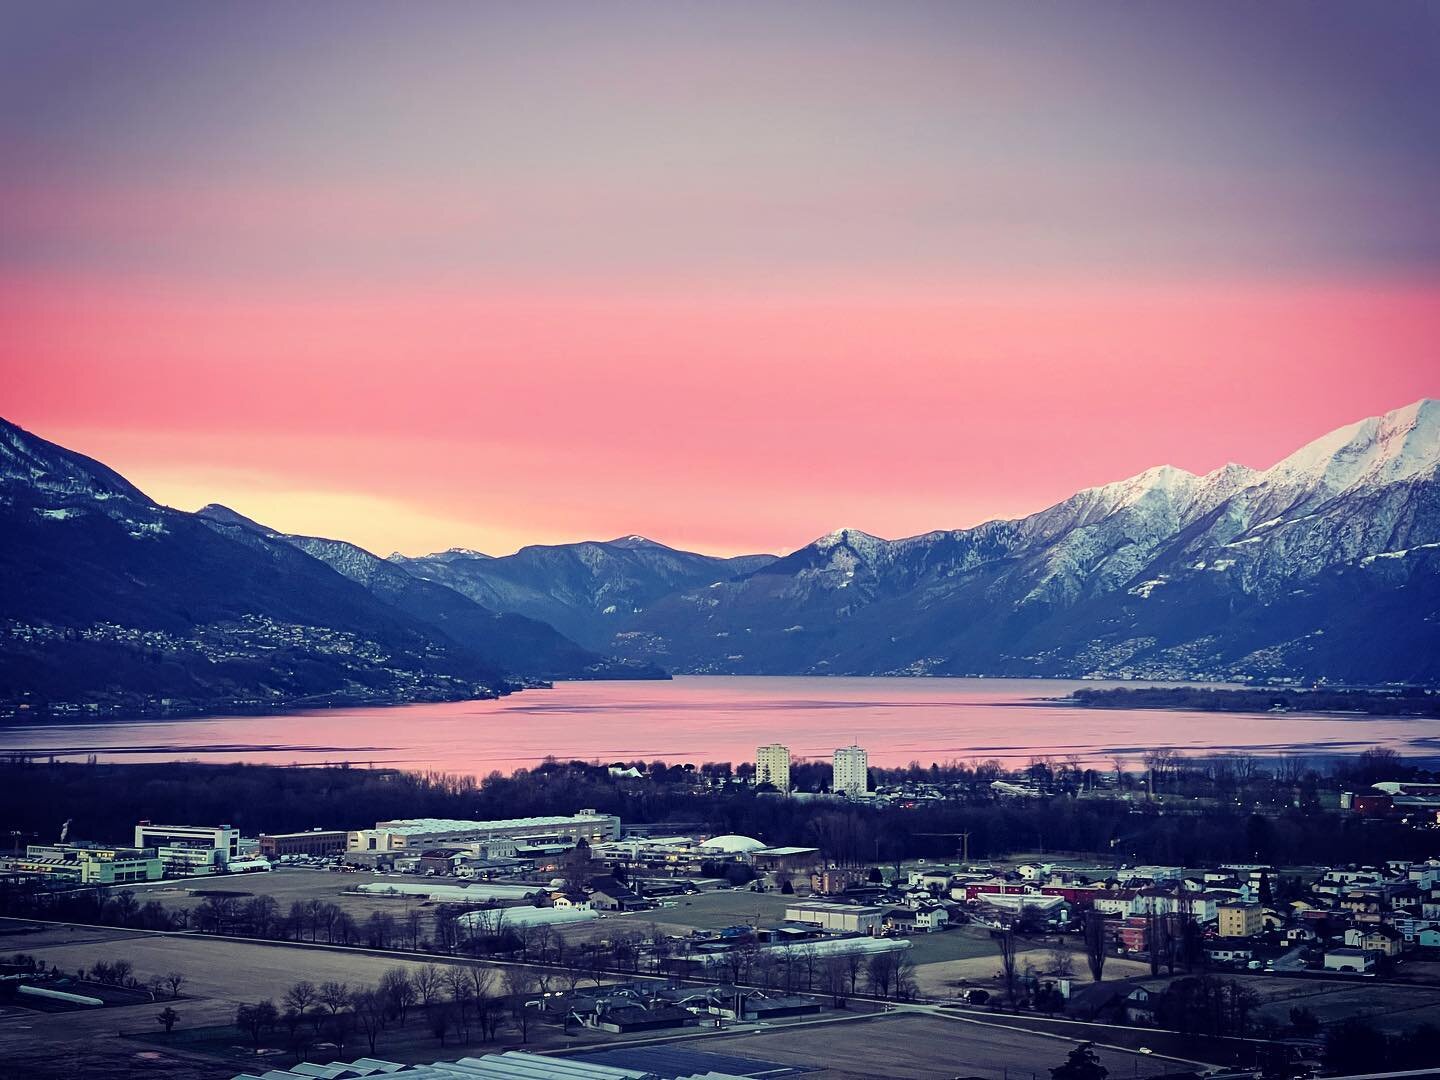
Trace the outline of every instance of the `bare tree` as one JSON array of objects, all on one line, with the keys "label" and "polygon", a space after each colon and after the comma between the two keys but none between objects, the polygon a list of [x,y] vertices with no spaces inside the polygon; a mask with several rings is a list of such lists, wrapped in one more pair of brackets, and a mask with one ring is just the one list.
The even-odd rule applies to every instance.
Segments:
[{"label": "bare tree", "polygon": [[1108,930],[1103,913],[1092,909],[1086,911],[1083,920],[1083,936],[1087,960],[1093,980],[1098,983],[1102,980],[1108,945]]},{"label": "bare tree", "polygon": [[351,1005],[352,995],[346,982],[330,980],[321,984],[318,993],[320,1003],[329,1013],[332,1018]]},{"label": "bare tree", "polygon": [[465,969],[470,985],[470,991],[483,1039],[487,1041],[493,1038],[497,1021],[495,987],[496,978],[494,969],[486,965],[475,964]]},{"label": "bare tree", "polygon": [[1070,950],[1062,945],[1058,945],[1049,951],[1047,958],[1047,972],[1059,978],[1067,978],[1074,975],[1074,958]]},{"label": "bare tree", "polygon": [[1298,784],[1306,775],[1310,768],[1309,760],[1303,756],[1287,753],[1282,753],[1275,758],[1276,763],[1275,776],[1279,782],[1290,785]]},{"label": "bare tree", "polygon": [[283,999],[283,1004],[303,1017],[314,1005],[318,1004],[318,992],[315,984],[307,980],[301,980],[292,985],[286,992]]},{"label": "bare tree", "polygon": [[236,1026],[249,1033],[254,1047],[258,1050],[263,1032],[275,1025],[279,1018],[278,1010],[272,1001],[266,1000],[255,1005],[243,1004],[238,1007],[235,1020]]},{"label": "bare tree", "polygon": [[821,986],[831,996],[835,1008],[844,1008],[847,993],[848,967],[846,957],[842,955],[832,954],[825,957],[821,964]]},{"label": "bare tree", "polygon": [[378,1040],[386,1025],[390,1007],[387,993],[380,987],[359,992],[353,999],[356,1021],[366,1038],[370,1054],[375,1054]]},{"label": "bare tree", "polygon": [[854,996],[858,991],[858,983],[860,975],[864,968],[865,962],[864,954],[857,952],[844,953],[845,968],[848,980],[850,996]]},{"label": "bare tree", "polygon": [[1008,1000],[1012,1008],[1015,1004],[1016,944],[1014,929],[1010,925],[1000,929],[991,931],[991,935],[999,951],[1002,964],[1002,972],[1006,988]]},{"label": "bare tree", "polygon": [[416,1002],[416,992],[408,973],[403,967],[394,967],[383,973],[377,988],[377,992],[383,1000],[390,1015],[394,1016],[403,1026],[408,1008]]},{"label": "bare tree", "polygon": [[470,1006],[474,996],[469,975],[464,968],[451,966],[445,970],[444,977],[444,984],[453,1004],[456,1020],[462,1040],[469,1042],[469,1022]]},{"label": "bare tree", "polygon": [[918,995],[917,966],[912,954],[907,950],[897,954],[894,979],[895,1000],[909,1001]]},{"label": "bare tree", "polygon": [[887,951],[871,955],[866,966],[866,979],[870,992],[883,1000],[889,997],[895,978],[897,962],[895,952]]},{"label": "bare tree", "polygon": [[438,967],[433,964],[425,964],[416,970],[411,977],[411,982],[418,1000],[422,1007],[428,1009],[437,1000],[442,988],[442,976]]},{"label": "bare tree", "polygon": [[169,971],[161,978],[172,999],[178,999],[182,988],[188,980],[186,975],[178,971]]},{"label": "bare tree", "polygon": [[527,968],[517,966],[505,969],[504,982],[506,994],[511,998],[512,1015],[521,1033],[523,1043],[528,1042],[528,1026],[531,1018],[529,1004],[526,1000],[533,991],[534,983],[533,973]]},{"label": "bare tree", "polygon": [[543,962],[549,958],[556,936],[555,929],[546,923],[533,928],[533,934],[530,944],[530,948],[536,959]]}]

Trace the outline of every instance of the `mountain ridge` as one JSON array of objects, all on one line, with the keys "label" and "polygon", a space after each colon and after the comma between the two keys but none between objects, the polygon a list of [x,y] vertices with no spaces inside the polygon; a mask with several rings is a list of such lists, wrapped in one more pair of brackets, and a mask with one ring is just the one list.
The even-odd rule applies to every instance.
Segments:
[{"label": "mountain ridge", "polygon": [[[186,714],[224,709],[286,709],[300,706],[492,697],[539,680],[541,672],[508,662],[515,658],[441,631],[425,611],[384,602],[363,585],[235,512],[213,509],[214,520],[159,505],[107,466],[0,420],[0,609],[0,710],[12,715],[76,715]],[[592,654],[515,616],[486,614],[456,594],[453,604],[508,629],[525,626],[580,665]],[[641,671],[641,665],[622,661],[614,670]],[[593,674],[578,666],[563,669],[571,677]]]},{"label": "mountain ridge", "polygon": [[[119,611],[145,640],[129,652],[164,655],[195,626],[223,642],[204,657],[235,686],[281,697],[338,681],[349,692],[381,694],[383,662],[344,667],[367,650],[396,658],[427,695],[504,692],[508,673],[653,674],[653,664],[688,673],[994,675],[1440,683],[1440,402],[1427,399],[1324,433],[1263,470],[1230,463],[1200,475],[1166,464],[1083,490],[1026,516],[888,540],[854,528],[838,528],[787,554],[720,557],[673,549],[634,533],[605,541],[529,546],[499,558],[459,547],[419,557],[380,557],[346,541],[282,534],[215,503],[193,514],[160,506],[107,466],[0,421],[0,568],[14,584],[0,600],[0,628],[11,634],[0,672],[0,698],[65,682],[53,657],[81,648],[64,634],[90,633]],[[277,690],[254,655],[228,656],[241,626],[289,642],[292,682]],[[323,660],[301,647],[312,622],[338,636]],[[159,683],[196,692],[196,674],[214,674],[198,662]],[[113,659],[129,646],[101,635],[83,646]],[[62,645],[15,644],[25,634],[49,635],[58,626]],[[128,678],[143,678],[132,658],[119,665]]]},{"label": "mountain ridge", "polygon": [[[1440,542],[1440,402],[1423,399],[1384,415],[1361,420],[1311,441],[1266,470],[1228,464],[1201,476],[1165,465],[1082,491],[1028,516],[886,540],[855,530],[837,530],[733,582],[664,598],[620,629],[610,647],[649,656],[680,671],[754,673],[1113,675],[1164,678],[1372,678],[1437,681],[1440,671],[1428,650],[1440,651],[1432,543]],[[1335,616],[1348,630],[1323,643],[1326,619],[1317,596],[1375,611],[1369,621]],[[1375,657],[1364,637],[1389,628],[1402,640],[1389,658]],[[1231,621],[1241,629],[1228,644],[1223,639]],[[1393,603],[1398,609],[1388,623],[1378,617]],[[983,622],[990,640],[967,624]]]}]

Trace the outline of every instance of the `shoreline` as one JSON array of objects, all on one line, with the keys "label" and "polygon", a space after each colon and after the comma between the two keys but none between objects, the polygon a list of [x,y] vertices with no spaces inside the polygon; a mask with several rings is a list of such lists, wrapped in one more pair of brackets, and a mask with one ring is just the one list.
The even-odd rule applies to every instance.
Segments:
[{"label": "shoreline", "polygon": [[1104,689],[1081,689],[1064,698],[1042,699],[1031,704],[1072,707],[1100,712],[1139,709],[1143,710],[1265,717],[1313,717],[1323,719],[1440,720],[1440,691],[1418,687],[1381,691],[1369,689],[1312,689],[1148,687],[1131,689],[1125,687]]}]

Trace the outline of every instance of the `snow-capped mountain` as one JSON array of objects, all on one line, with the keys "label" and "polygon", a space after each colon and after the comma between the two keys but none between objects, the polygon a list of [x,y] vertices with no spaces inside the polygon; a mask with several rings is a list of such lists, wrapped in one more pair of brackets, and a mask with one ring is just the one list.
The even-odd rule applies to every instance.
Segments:
[{"label": "snow-capped mountain", "polygon": [[1440,402],[1426,400],[1325,434],[1266,470],[1231,464],[1201,476],[1167,465],[1077,494],[1027,517],[890,541],[847,527],[787,555],[726,559],[675,550],[642,537],[529,548],[498,559],[458,548],[419,558],[382,559],[343,541],[280,534],[220,506],[189,515],[156,504],[106,466],[0,422],[0,701],[69,693],[86,700],[279,701],[461,696],[504,685],[504,674],[640,674],[632,667],[595,670],[595,652],[684,672],[1319,678],[1356,683],[1440,681]]},{"label": "snow-capped mountain", "polygon": [[[487,696],[509,688],[512,676],[593,675],[595,665],[638,675],[633,665],[607,664],[549,628],[517,616],[486,611],[456,593],[406,576],[403,571],[348,544],[313,554],[235,513],[212,507],[204,517],[158,505],[108,467],[0,420],[0,687],[0,713],[23,706],[42,711],[53,703],[110,716],[159,709],[182,713],[217,708],[269,708],[348,701],[386,702]],[[397,592],[386,598],[376,578],[366,587],[363,570],[376,567],[401,579]]]},{"label": "snow-capped mountain", "polygon": [[1263,471],[1231,464],[1201,476],[1168,465],[1082,492],[1029,517],[887,541],[850,529],[839,530],[739,579],[662,598],[622,628],[611,646],[685,671],[1086,675],[1328,677],[1361,680],[1440,680],[1440,403],[1428,400],[1333,431]]}]

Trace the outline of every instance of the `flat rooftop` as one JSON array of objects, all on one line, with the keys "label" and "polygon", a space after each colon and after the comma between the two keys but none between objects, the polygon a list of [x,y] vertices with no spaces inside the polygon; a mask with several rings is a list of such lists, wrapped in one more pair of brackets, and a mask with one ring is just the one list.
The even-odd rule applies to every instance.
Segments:
[{"label": "flat rooftop", "polygon": [[881,914],[887,909],[883,907],[870,905],[857,905],[817,901],[812,902],[798,902],[786,905],[787,910],[800,910],[819,913],[872,914]]},{"label": "flat rooftop", "polygon": [[360,831],[381,831],[404,835],[420,834],[434,832],[479,832],[521,828],[536,828],[591,823],[607,820],[618,820],[612,815],[581,814],[568,816],[545,816],[485,821],[430,818],[402,819],[378,822],[373,830],[355,830]]}]

